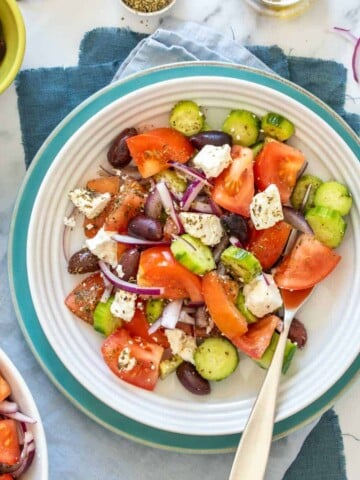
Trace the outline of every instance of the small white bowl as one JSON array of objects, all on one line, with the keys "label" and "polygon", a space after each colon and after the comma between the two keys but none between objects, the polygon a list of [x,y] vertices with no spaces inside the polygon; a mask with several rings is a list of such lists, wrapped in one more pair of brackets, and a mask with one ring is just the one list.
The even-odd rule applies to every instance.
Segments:
[{"label": "small white bowl", "polygon": [[175,5],[176,1],[177,0],[170,0],[168,4],[162,8],[158,10],[147,12],[133,8],[127,4],[125,0],[120,0],[120,2],[126,10],[138,16],[147,18],[150,17],[161,16],[165,14],[169,13],[170,9]]},{"label": "small white bowl", "polygon": [[10,385],[12,392],[11,398],[18,403],[21,412],[32,418],[36,419],[36,423],[32,424],[28,424],[28,430],[33,434],[36,446],[35,455],[31,465],[25,473],[21,475],[21,480],[48,480],[48,457],[46,439],[44,430],[39,412],[31,393],[22,376],[14,365],[1,348],[0,351],[0,372]]}]

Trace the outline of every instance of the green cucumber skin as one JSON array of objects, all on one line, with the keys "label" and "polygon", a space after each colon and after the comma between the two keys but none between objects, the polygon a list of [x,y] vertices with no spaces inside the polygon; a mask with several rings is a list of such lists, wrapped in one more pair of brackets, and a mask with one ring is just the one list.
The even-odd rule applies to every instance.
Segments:
[{"label": "green cucumber skin", "polygon": [[170,248],[176,260],[195,274],[203,275],[216,268],[216,265],[210,248],[202,243],[199,239],[195,238],[188,234],[184,234],[172,242]]},{"label": "green cucumber skin", "polygon": [[281,115],[273,112],[270,112],[262,117],[261,123],[261,127],[265,135],[268,135],[278,140],[283,142],[289,139],[295,132],[295,127],[293,123],[289,120]]},{"label": "green cucumber skin", "polygon": [[347,226],[346,222],[338,211],[327,207],[317,206],[308,210],[305,216],[306,220],[312,229],[316,238],[325,245],[331,248],[337,248],[341,243],[345,234]]},{"label": "green cucumber skin", "polygon": [[[269,345],[260,360],[254,360],[260,367],[267,370],[270,366],[277,344],[279,340],[279,335],[276,331],[272,337]],[[284,354],[282,369],[282,373],[285,375],[289,368],[293,358],[298,348],[296,344],[287,339]]]},{"label": "green cucumber skin", "polygon": [[204,123],[204,115],[201,110],[199,106],[194,102],[190,100],[184,100],[177,103],[173,108],[170,114],[169,122],[171,127],[183,134],[187,136],[194,135],[198,133],[203,129]]},{"label": "green cucumber skin", "polygon": [[[314,206],[314,200],[317,189],[322,185],[323,181],[318,177],[310,174],[307,174],[300,177],[295,186],[290,199],[292,205],[296,210],[300,210],[307,211]],[[305,194],[307,189],[309,185],[311,185],[311,189],[309,193],[308,198],[304,206],[302,205]]]},{"label": "green cucumber skin", "polygon": [[239,355],[237,349],[229,340],[224,337],[211,337],[204,340],[204,342],[195,350],[194,357],[195,365],[196,369],[201,376],[207,380],[212,381],[219,381],[225,379],[235,371],[239,363]]},{"label": "green cucumber skin", "polygon": [[161,361],[159,366],[160,372],[160,377],[162,380],[168,377],[171,373],[175,372],[177,368],[183,361],[183,359],[178,355],[176,354],[174,355],[168,359]]},{"label": "green cucumber skin", "polygon": [[242,314],[245,318],[248,323],[254,323],[259,319],[254,315],[252,314],[246,306],[245,303],[245,299],[244,294],[240,291],[237,297],[235,304],[238,309]]},{"label": "green cucumber skin", "polygon": [[107,302],[99,302],[97,305],[93,314],[93,328],[104,336],[108,336],[119,327],[120,327],[122,323],[121,319],[114,317],[111,313],[110,308],[113,301],[115,297],[110,297]]},{"label": "green cucumber skin", "polygon": [[314,205],[327,207],[338,211],[342,216],[349,214],[352,206],[352,197],[347,187],[344,185],[336,181],[330,181],[322,183],[319,187],[315,193],[314,200]]},{"label": "green cucumber skin", "polygon": [[151,299],[147,300],[145,310],[145,315],[148,322],[150,324],[154,323],[161,315],[164,308],[164,301],[163,299],[159,299],[153,298],[155,299]]},{"label": "green cucumber skin", "polygon": [[248,283],[261,273],[262,269],[260,262],[256,258],[253,254],[241,248],[233,246],[230,246],[222,252],[221,259],[226,269],[230,271],[233,276],[238,277],[245,283]]},{"label": "green cucumber skin", "polygon": [[232,110],[228,115],[222,126],[222,130],[232,136],[234,144],[249,147],[253,145],[257,142],[260,132],[261,121],[253,112],[246,110]]}]

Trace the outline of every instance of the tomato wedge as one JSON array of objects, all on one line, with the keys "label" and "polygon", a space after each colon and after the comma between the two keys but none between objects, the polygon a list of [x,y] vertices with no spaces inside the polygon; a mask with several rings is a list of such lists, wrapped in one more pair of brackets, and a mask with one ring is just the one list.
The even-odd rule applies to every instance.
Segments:
[{"label": "tomato wedge", "polygon": [[272,227],[261,230],[257,230],[251,224],[250,227],[249,241],[246,247],[250,252],[254,254],[261,264],[263,269],[266,270],[270,269],[280,257],[284,249],[292,228],[290,225],[283,221],[280,221]]},{"label": "tomato wedge", "polygon": [[251,357],[251,358],[260,359],[269,345],[274,332],[281,319],[275,315],[270,314],[249,325],[248,330],[245,334],[235,337],[231,339],[235,346],[244,353]]},{"label": "tomato wedge", "polygon": [[87,277],[78,284],[68,295],[65,299],[65,304],[69,309],[73,313],[81,319],[92,325],[93,323],[93,313],[104,292],[105,288],[104,281],[99,271]]},{"label": "tomato wedge", "polygon": [[177,262],[173,256],[169,247],[163,246],[159,246],[149,248],[141,252],[137,278],[138,285],[143,286],[156,286],[165,288],[162,298],[174,299],[189,298],[195,302],[199,302],[203,301],[201,289],[201,281],[199,277]]},{"label": "tomato wedge", "polygon": [[105,219],[104,228],[109,231],[126,232],[130,220],[136,216],[141,210],[145,201],[145,191],[142,185],[134,179],[126,179],[119,192],[114,198],[110,211]]},{"label": "tomato wedge", "polygon": [[133,336],[139,336],[148,341],[153,342],[165,348],[169,348],[169,343],[163,328],[158,329],[155,333],[149,335],[148,331],[149,327],[149,323],[147,322],[145,314],[143,310],[139,308],[137,308],[133,317],[130,322],[123,322],[123,327]]},{"label": "tomato wedge", "polygon": [[20,448],[18,436],[17,431],[17,422],[12,419],[4,419],[0,421],[0,464],[2,463],[10,465],[13,465],[19,461],[20,453]]},{"label": "tomato wedge", "polygon": [[117,376],[126,382],[148,390],[153,390],[158,379],[159,373],[159,366],[163,353],[164,349],[160,346],[137,336],[131,336],[126,329],[120,328],[106,338],[102,345],[101,350],[104,360],[112,372]]},{"label": "tomato wedge", "polygon": [[299,174],[306,162],[304,155],[300,151],[289,145],[276,141],[268,141],[260,152],[256,157],[254,167],[255,183],[258,189],[262,191],[266,189],[271,184],[275,184],[279,190],[281,201],[284,204],[288,203],[290,196],[295,185]]},{"label": "tomato wedge", "polygon": [[0,480],[12,480],[15,478],[10,474],[2,474],[4,475],[0,475]]},{"label": "tomato wedge", "polygon": [[9,384],[0,374],[0,402],[6,399],[11,393],[11,389]]},{"label": "tomato wedge", "polygon": [[233,160],[230,166],[223,171],[215,180],[214,187],[211,194],[213,200],[222,207],[230,211],[246,217],[250,217],[250,206],[254,193],[253,153],[251,149],[237,145],[232,148],[231,153]]},{"label": "tomato wedge", "polygon": [[208,273],[203,277],[202,284],[202,288],[205,302],[211,317],[216,325],[222,333],[230,339],[243,334],[247,331],[248,327],[246,320],[231,300],[224,286],[220,276],[214,271]]},{"label": "tomato wedge", "polygon": [[276,269],[274,279],[279,288],[291,290],[301,290],[311,288],[322,280],[334,270],[342,257],[328,247],[324,245],[312,235],[302,233],[299,237],[291,252],[284,259]]},{"label": "tomato wedge", "polygon": [[138,168],[141,175],[145,178],[147,178],[169,167],[168,162],[172,160],[182,163],[187,162],[195,151],[189,140],[181,133],[171,128],[164,127],[151,130],[141,134],[130,137],[126,140],[131,156]]}]

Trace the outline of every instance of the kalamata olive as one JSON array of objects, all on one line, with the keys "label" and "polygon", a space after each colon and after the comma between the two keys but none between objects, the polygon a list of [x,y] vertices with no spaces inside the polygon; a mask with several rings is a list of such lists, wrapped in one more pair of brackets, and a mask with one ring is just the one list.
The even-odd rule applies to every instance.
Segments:
[{"label": "kalamata olive", "polygon": [[224,228],[229,234],[234,236],[238,238],[241,243],[245,244],[248,239],[248,228],[247,221],[241,216],[234,213],[229,214],[221,216],[221,222]]},{"label": "kalamata olive", "polygon": [[131,235],[149,240],[159,240],[162,238],[163,234],[162,226],[159,220],[154,219],[147,216],[143,214],[139,214],[130,221],[128,227],[128,233]]},{"label": "kalamata olive", "polygon": [[203,146],[208,145],[221,146],[225,144],[232,146],[233,141],[231,135],[221,131],[215,130],[210,130],[208,131],[200,132],[200,133],[190,136],[189,139],[191,143],[196,149],[200,150]]},{"label": "kalamata olive", "polygon": [[119,263],[121,265],[123,274],[122,279],[126,281],[130,280],[132,278],[136,278],[137,273],[140,259],[140,254],[139,250],[135,247],[126,250],[121,256]]},{"label": "kalamata olive", "polygon": [[111,145],[107,155],[108,160],[111,165],[115,168],[120,168],[125,166],[129,164],[131,160],[130,153],[126,143],[126,139],[133,136],[137,135],[137,130],[132,127],[123,130],[115,139]]},{"label": "kalamata olive", "polygon": [[68,262],[68,272],[72,274],[77,274],[88,273],[96,271],[99,269],[98,261],[98,257],[92,253],[88,248],[83,248],[72,255]]},{"label": "kalamata olive", "polygon": [[305,327],[303,323],[297,319],[295,318],[292,322],[289,330],[288,337],[291,341],[297,344],[298,348],[300,348],[300,349],[304,347],[307,341],[307,332]]},{"label": "kalamata olive", "polygon": [[176,371],[177,376],[182,385],[189,391],[194,394],[199,395],[204,395],[209,394],[211,390],[210,384],[207,379],[202,378],[193,365],[189,362],[184,361],[184,362],[180,364]]},{"label": "kalamata olive", "polygon": [[145,202],[144,209],[145,214],[150,218],[159,219],[161,215],[163,206],[161,200],[160,195],[157,189],[154,189],[149,193]]}]

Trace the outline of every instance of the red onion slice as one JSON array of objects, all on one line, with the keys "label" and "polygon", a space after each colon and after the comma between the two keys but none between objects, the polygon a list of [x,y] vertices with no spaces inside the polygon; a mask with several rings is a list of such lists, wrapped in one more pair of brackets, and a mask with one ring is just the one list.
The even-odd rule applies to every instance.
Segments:
[{"label": "red onion slice", "polygon": [[112,239],[118,242],[131,245],[147,245],[151,246],[162,245],[168,245],[171,243],[168,241],[155,241],[142,239],[122,234],[113,234]]},{"label": "red onion slice", "polygon": [[240,240],[236,237],[235,236],[231,236],[230,235],[229,240],[231,244],[232,245],[239,248],[242,248],[242,244]]},{"label": "red onion slice", "polygon": [[213,197],[209,197],[209,203],[211,207],[212,213],[220,217],[223,213],[223,211],[219,205],[211,198]]},{"label": "red onion slice", "polygon": [[18,411],[17,412],[11,413],[6,414],[5,416],[9,418],[13,419],[17,421],[26,423],[35,424],[36,422],[36,420]]},{"label": "red onion slice", "polygon": [[283,206],[283,210],[284,218],[285,222],[289,223],[292,227],[301,232],[313,235],[313,232],[310,226],[303,215],[298,211],[294,209],[291,207]]},{"label": "red onion slice", "polygon": [[203,181],[199,180],[195,180],[197,181],[192,182],[187,189],[184,194],[180,203],[180,206],[183,211],[187,211],[189,210],[192,203],[197,197],[202,189],[204,185]]},{"label": "red onion slice", "polygon": [[164,208],[166,212],[172,219],[177,227],[178,233],[182,233],[184,231],[180,220],[175,209],[172,197],[165,183],[164,182],[160,182],[156,184],[156,188],[158,191]]},{"label": "red onion slice", "polygon": [[101,270],[107,279],[116,287],[131,293],[142,295],[148,295],[155,296],[163,294],[165,288],[159,287],[144,287],[125,281],[121,279],[111,272],[110,268],[103,261],[99,261],[99,265]]},{"label": "red onion slice", "polygon": [[191,207],[191,211],[199,213],[205,213],[212,214],[213,212],[212,208],[210,204],[199,200],[195,200],[194,202],[193,200]]},{"label": "red onion slice", "polygon": [[161,327],[169,329],[174,329],[180,317],[180,313],[183,305],[183,300],[174,300],[166,305],[164,309],[160,318],[149,327],[148,331],[149,335],[154,333]]},{"label": "red onion slice", "polygon": [[207,179],[205,175],[198,170],[187,165],[173,161],[168,162],[176,169],[198,180],[203,181],[204,185],[210,186],[211,188],[212,184]]},{"label": "red onion slice", "polygon": [[9,414],[16,413],[18,410],[18,406],[16,402],[9,401],[7,400],[2,400],[4,401],[0,402],[0,415],[5,415],[5,416]]}]

